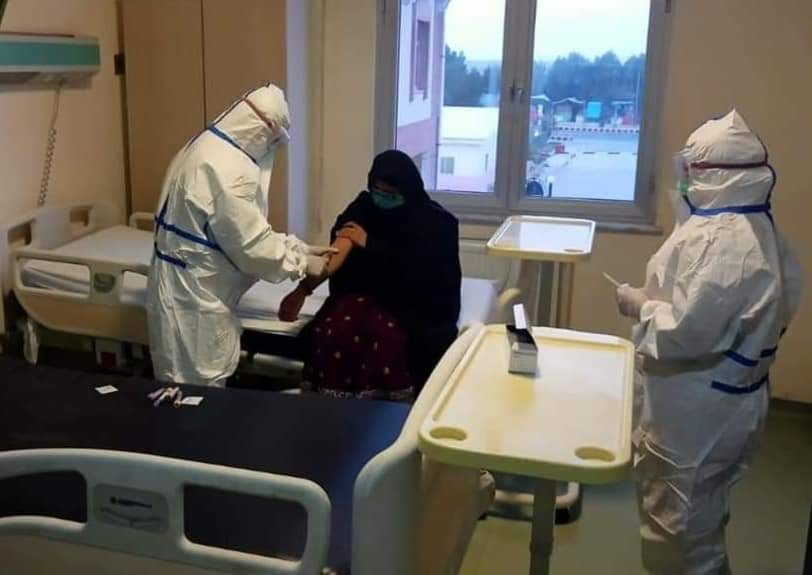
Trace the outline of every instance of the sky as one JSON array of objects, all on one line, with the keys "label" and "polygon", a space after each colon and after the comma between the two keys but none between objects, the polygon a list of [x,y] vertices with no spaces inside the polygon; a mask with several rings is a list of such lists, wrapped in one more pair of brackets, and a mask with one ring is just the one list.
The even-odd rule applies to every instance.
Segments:
[{"label": "sky", "polygon": [[[601,55],[610,50],[614,51],[622,61],[631,56],[645,52],[648,27],[650,0],[538,0],[534,48],[534,60],[550,61],[573,52],[579,52],[589,58]],[[451,0],[446,13],[446,43],[454,50],[463,50],[468,60],[501,60],[502,54],[505,0]]]}]

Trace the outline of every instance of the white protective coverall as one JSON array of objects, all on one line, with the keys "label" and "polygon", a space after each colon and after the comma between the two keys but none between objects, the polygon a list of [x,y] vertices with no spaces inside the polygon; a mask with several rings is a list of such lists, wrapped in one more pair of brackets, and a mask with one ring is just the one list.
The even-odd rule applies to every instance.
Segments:
[{"label": "white protective coverall", "polygon": [[245,95],[220,116],[210,127],[188,143],[173,159],[164,182],[156,219],[155,250],[148,277],[147,308],[151,352],[156,379],[168,382],[222,385],[237,367],[240,349],[241,326],[234,312],[240,298],[259,278],[274,282],[303,277],[307,264],[307,246],[293,236],[274,232],[267,222],[268,196],[275,147],[287,141],[288,109],[282,90],[268,84]]},{"label": "white protective coverall", "polygon": [[764,146],[735,110],[723,118],[709,121],[694,132],[679,155],[687,172],[684,218],[648,264],[640,320],[634,330],[638,366],[634,469],[637,477],[644,565],[651,574],[697,575],[729,573],[724,534],[729,512],[729,491],[749,466],[764,426],[769,397],[768,376],[781,336],[798,308],[801,290],[801,269],[793,252],[774,224],[769,203],[776,180]]}]

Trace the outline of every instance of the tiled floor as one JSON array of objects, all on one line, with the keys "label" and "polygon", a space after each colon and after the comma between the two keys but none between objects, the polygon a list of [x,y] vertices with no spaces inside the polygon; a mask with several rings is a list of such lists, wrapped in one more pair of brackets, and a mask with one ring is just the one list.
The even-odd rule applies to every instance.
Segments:
[{"label": "tiled floor", "polygon": [[[735,489],[728,542],[733,571],[737,575],[801,575],[812,496],[812,409],[773,403],[765,439],[754,466],[741,484]],[[573,524],[555,528],[556,545],[550,575],[624,575],[642,573],[639,557],[638,527],[633,483],[628,481],[617,485],[587,488],[584,497],[582,518]],[[530,525],[526,523],[491,518],[481,523],[469,548],[462,575],[513,575],[528,573]]]}]

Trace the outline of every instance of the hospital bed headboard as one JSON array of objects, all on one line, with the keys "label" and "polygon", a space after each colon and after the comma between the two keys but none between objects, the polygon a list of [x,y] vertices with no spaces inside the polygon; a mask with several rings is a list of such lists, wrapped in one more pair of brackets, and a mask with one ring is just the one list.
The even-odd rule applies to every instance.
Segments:
[{"label": "hospital bed headboard", "polygon": [[[421,529],[422,505],[420,488],[424,462],[418,447],[418,434],[421,425],[455,369],[482,328],[482,324],[473,324],[451,346],[433,372],[412,408],[399,437],[394,444],[371,460],[360,473],[355,485],[354,498],[352,566],[354,574],[369,575],[384,573],[391,575],[412,575],[416,573],[438,572],[427,570],[418,549],[425,549],[419,542]],[[479,474],[473,469],[474,477]]]},{"label": "hospital bed headboard", "polygon": [[[0,537],[33,537],[119,552],[122,562],[129,556],[144,557],[221,572],[278,575],[318,575],[326,561],[330,540],[330,502],[322,487],[308,480],[220,466],[127,452],[74,449],[35,449],[0,453],[0,479],[52,472],[74,471],[84,476],[87,487],[87,508],[86,523],[48,517],[26,515],[0,518]],[[307,514],[307,535],[302,557],[297,560],[268,557],[193,543],[186,538],[184,530],[184,487],[189,485],[293,502],[302,506]]]},{"label": "hospital bed headboard", "polygon": [[13,288],[12,267],[12,250],[26,247],[48,250],[74,240],[94,231],[108,227],[115,223],[116,218],[113,206],[105,203],[64,206],[49,206],[40,208],[0,225],[0,334],[5,334],[11,320],[6,300]]}]

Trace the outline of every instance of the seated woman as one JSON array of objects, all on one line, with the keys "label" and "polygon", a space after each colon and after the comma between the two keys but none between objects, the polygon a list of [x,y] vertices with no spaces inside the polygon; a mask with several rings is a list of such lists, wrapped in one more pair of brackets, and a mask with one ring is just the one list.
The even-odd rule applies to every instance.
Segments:
[{"label": "seated woman", "polygon": [[461,293],[461,273],[458,249],[458,225],[455,217],[429,198],[417,167],[404,152],[389,150],[375,157],[368,179],[368,191],[364,191],[339,215],[331,232],[331,240],[338,253],[333,255],[322,277],[304,280],[281,303],[279,315],[285,321],[295,320],[307,296],[329,276],[331,294],[319,312],[302,333],[305,355],[304,388],[332,395],[410,399],[420,390],[436,364],[456,337]]}]

